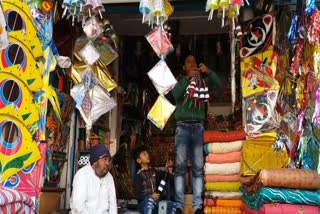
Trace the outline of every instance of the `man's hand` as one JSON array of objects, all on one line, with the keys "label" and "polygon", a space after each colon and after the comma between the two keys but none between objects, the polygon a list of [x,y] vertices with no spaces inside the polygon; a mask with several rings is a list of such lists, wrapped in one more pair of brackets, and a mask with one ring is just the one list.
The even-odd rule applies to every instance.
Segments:
[{"label": "man's hand", "polygon": [[199,69],[197,68],[193,68],[195,69],[190,70],[188,74],[189,79],[191,79],[199,74]]},{"label": "man's hand", "polygon": [[199,69],[201,73],[208,73],[209,69],[208,68],[205,64],[201,63],[199,65]]},{"label": "man's hand", "polygon": [[160,194],[155,192],[151,195],[154,200],[154,201],[158,201],[160,197]]}]

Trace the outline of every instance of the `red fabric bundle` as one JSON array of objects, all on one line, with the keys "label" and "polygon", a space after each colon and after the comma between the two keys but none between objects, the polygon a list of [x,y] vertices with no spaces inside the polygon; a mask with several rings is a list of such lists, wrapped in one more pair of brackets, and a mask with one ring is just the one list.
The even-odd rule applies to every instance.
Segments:
[{"label": "red fabric bundle", "polygon": [[205,131],[203,135],[203,139],[204,143],[224,142],[229,142],[241,140],[245,140],[246,136],[244,130],[241,130],[237,131],[230,131],[226,132],[216,131]]}]

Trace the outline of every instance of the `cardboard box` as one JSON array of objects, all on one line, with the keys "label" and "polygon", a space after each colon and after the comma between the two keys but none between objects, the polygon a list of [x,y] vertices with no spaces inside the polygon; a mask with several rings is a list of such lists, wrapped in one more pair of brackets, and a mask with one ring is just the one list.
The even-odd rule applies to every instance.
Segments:
[{"label": "cardboard box", "polygon": [[38,213],[41,214],[50,214],[51,212],[59,210],[60,208],[61,193],[53,192],[41,192],[40,197]]}]

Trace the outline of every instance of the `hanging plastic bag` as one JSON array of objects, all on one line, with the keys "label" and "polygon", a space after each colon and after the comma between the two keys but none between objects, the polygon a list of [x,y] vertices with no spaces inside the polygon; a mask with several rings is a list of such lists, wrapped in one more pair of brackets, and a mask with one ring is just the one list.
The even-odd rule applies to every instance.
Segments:
[{"label": "hanging plastic bag", "polygon": [[174,111],[176,107],[169,102],[166,98],[160,95],[148,114],[147,117],[152,123],[160,129],[163,130],[167,122]]},{"label": "hanging plastic bag", "polygon": [[103,28],[100,26],[95,17],[92,17],[86,21],[83,26],[83,30],[87,37],[90,39],[94,40],[100,36],[103,31]]},{"label": "hanging plastic bag", "polygon": [[146,37],[147,40],[155,52],[158,56],[159,57],[165,58],[167,54],[168,54],[174,50],[173,46],[169,39],[168,38],[167,34],[159,27],[157,27],[157,28],[150,32]]},{"label": "hanging plastic bag", "polygon": [[168,93],[174,86],[177,82],[173,75],[171,71],[164,60],[160,60],[148,73],[148,75],[156,89],[160,95],[164,95]]}]

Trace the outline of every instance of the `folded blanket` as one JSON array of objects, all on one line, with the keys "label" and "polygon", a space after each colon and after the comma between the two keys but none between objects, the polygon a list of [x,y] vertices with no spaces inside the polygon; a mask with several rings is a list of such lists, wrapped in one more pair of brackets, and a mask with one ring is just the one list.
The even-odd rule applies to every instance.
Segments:
[{"label": "folded blanket", "polygon": [[240,208],[228,207],[214,207],[206,206],[204,209],[204,213],[207,214],[217,214],[215,213],[224,214],[242,214],[242,210],[241,212]]},{"label": "folded blanket", "polygon": [[204,203],[205,206],[223,207],[235,207],[239,208],[243,206],[243,201],[239,199],[213,199],[205,198]]},{"label": "folded blanket", "polygon": [[240,131],[230,131],[226,132],[216,131],[205,131],[203,135],[203,139],[204,143],[217,142],[228,142],[240,140],[244,140],[246,137],[246,135],[244,131],[242,130],[238,130]]},{"label": "folded blanket", "polygon": [[240,151],[242,147],[242,141],[232,141],[234,142],[224,143],[209,143],[204,145],[204,149],[206,154],[213,153],[227,153],[236,151]]},{"label": "folded blanket", "polygon": [[240,162],[241,160],[241,151],[235,151],[237,152],[221,153],[209,153],[206,158],[206,162],[209,163],[229,163]]},{"label": "folded blanket", "polygon": [[320,205],[320,190],[315,191],[305,190],[288,189],[280,188],[271,188],[267,187],[261,188],[259,192],[255,194],[249,194],[246,192],[244,187],[239,188],[243,194],[242,198],[249,208],[253,209],[258,210],[265,204],[273,202],[293,204]]},{"label": "folded blanket", "polygon": [[205,173],[206,175],[211,174],[225,175],[236,174],[240,172],[240,162],[235,162],[237,163],[230,163],[220,164],[216,164],[206,163],[205,166]]},{"label": "folded blanket", "polygon": [[33,213],[32,208],[34,207],[34,203],[30,197],[24,193],[16,191],[17,190],[6,188],[0,185],[0,207],[1,213],[19,213],[19,211],[24,214]]},{"label": "folded blanket", "polygon": [[223,175],[207,174],[209,175],[205,175],[205,181],[207,182],[211,182],[228,181],[240,181],[240,174],[233,174],[227,175]]},{"label": "folded blanket", "polygon": [[264,169],[277,169],[282,168],[289,163],[289,157],[286,151],[282,153],[274,150],[273,151],[272,146],[276,139],[272,138],[261,137],[256,139],[251,139],[244,141],[242,149],[242,155],[241,164],[242,162],[241,170],[241,174],[248,175],[255,175],[259,170]]},{"label": "folded blanket", "polygon": [[240,182],[207,182],[205,185],[205,189],[208,191],[239,191],[241,184]]},{"label": "folded blanket", "polygon": [[306,205],[286,204],[274,203],[270,203],[272,204],[264,204],[260,210],[255,210],[248,208],[244,203],[241,209],[242,211],[247,214],[295,214],[319,214],[320,212],[320,208],[317,206]]},{"label": "folded blanket", "polygon": [[239,191],[235,192],[231,192],[215,191],[206,191],[205,193],[205,197],[207,198],[211,198],[228,199],[240,199],[242,195],[243,194]]},{"label": "folded blanket", "polygon": [[0,213],[3,214],[14,214],[18,213],[29,214],[34,214],[33,208],[21,202],[12,202],[14,203],[5,204],[7,205],[0,206]]},{"label": "folded blanket", "polygon": [[296,189],[320,189],[320,177],[315,170],[293,169],[287,169],[284,168],[280,169],[264,169],[257,173],[256,175],[246,179],[243,178],[241,179],[244,187],[245,187],[247,193],[254,193],[258,191],[262,187],[280,187]]}]

